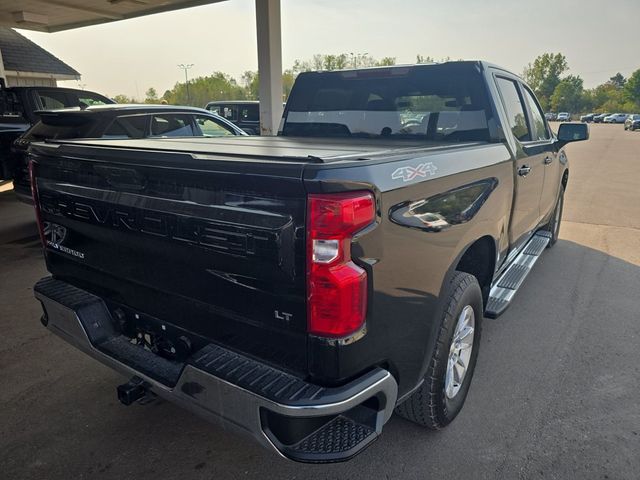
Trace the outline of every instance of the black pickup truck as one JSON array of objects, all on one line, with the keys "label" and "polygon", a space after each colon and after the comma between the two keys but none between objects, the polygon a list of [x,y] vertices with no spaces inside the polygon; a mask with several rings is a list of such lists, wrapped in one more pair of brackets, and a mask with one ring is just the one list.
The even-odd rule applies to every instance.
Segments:
[{"label": "black pickup truck", "polygon": [[446,426],[459,414],[468,391],[478,353],[482,318],[500,316],[545,248],[556,243],[570,167],[563,149],[568,142],[588,139],[587,124],[561,124],[557,135],[551,131],[531,90],[515,75],[482,61],[300,74],[287,104],[279,136],[213,139],[79,140],[32,144],[30,168],[38,222],[52,225],[47,235],[41,230],[49,276],[36,283],[35,294],[43,307],[42,323],[69,343],[131,378],[116,389],[124,405],[153,394],[169,399],[205,417],[243,431],[288,459],[305,462],[334,462],[351,458],[378,437],[393,411],[432,430]]},{"label": "black pickup truck", "polygon": [[94,105],[111,104],[116,103],[112,100],[94,92],[76,89],[56,87],[6,87],[3,81],[0,77],[0,180],[13,180],[18,161],[11,154],[12,143],[40,119],[36,111],[56,109],[84,107]]}]

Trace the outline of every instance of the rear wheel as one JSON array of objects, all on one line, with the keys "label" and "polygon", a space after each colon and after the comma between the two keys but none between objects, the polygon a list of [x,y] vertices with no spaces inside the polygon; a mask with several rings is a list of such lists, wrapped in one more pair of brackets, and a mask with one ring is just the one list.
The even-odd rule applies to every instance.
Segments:
[{"label": "rear wheel", "polygon": [[448,285],[444,312],[442,316],[436,345],[422,384],[408,399],[396,408],[396,412],[401,416],[413,422],[431,429],[440,429],[449,424],[461,410],[468,392],[473,375],[477,359],[483,313],[483,303],[481,289],[475,276],[461,272],[456,272]]},{"label": "rear wheel", "polygon": [[560,226],[562,218],[564,199],[564,189],[561,185],[559,195],[553,215],[546,229],[551,233],[551,238],[547,248],[554,246],[558,239],[559,235]]}]

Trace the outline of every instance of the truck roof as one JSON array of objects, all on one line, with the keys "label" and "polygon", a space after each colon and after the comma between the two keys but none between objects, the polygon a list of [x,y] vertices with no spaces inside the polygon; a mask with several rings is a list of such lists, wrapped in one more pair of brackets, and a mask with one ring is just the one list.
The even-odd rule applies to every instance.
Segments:
[{"label": "truck roof", "polygon": [[377,66],[365,67],[351,68],[336,70],[320,70],[304,72],[299,73],[302,75],[312,73],[342,73],[364,71],[387,70],[394,70],[412,68],[427,68],[435,66],[452,65],[476,65],[481,68],[485,68],[489,67],[509,72],[514,75],[514,73],[500,66],[487,61],[479,60],[458,60],[454,61],[440,62],[418,63],[399,64],[384,66]]}]

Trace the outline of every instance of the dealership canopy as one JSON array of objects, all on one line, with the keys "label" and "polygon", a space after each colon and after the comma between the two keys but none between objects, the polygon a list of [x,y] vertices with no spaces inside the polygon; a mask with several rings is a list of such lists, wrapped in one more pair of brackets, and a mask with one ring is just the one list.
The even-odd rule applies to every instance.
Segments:
[{"label": "dealership canopy", "polygon": [[[3,0],[0,4],[0,26],[47,32],[55,32],[186,8],[221,2],[226,0]],[[260,74],[260,111],[262,134],[274,134],[277,130],[282,112],[282,65],[281,42],[280,0],[256,0],[256,15],[258,66]]]}]

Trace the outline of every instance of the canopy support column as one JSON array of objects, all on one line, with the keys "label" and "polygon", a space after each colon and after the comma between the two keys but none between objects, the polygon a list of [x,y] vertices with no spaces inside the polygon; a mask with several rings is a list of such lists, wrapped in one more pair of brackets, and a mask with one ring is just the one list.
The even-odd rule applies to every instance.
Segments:
[{"label": "canopy support column", "polygon": [[278,130],[283,110],[282,101],[282,59],[281,36],[281,9],[280,0],[256,0],[256,16],[257,36],[258,64],[260,85],[259,89],[260,111],[260,125],[261,135],[276,135]]}]

